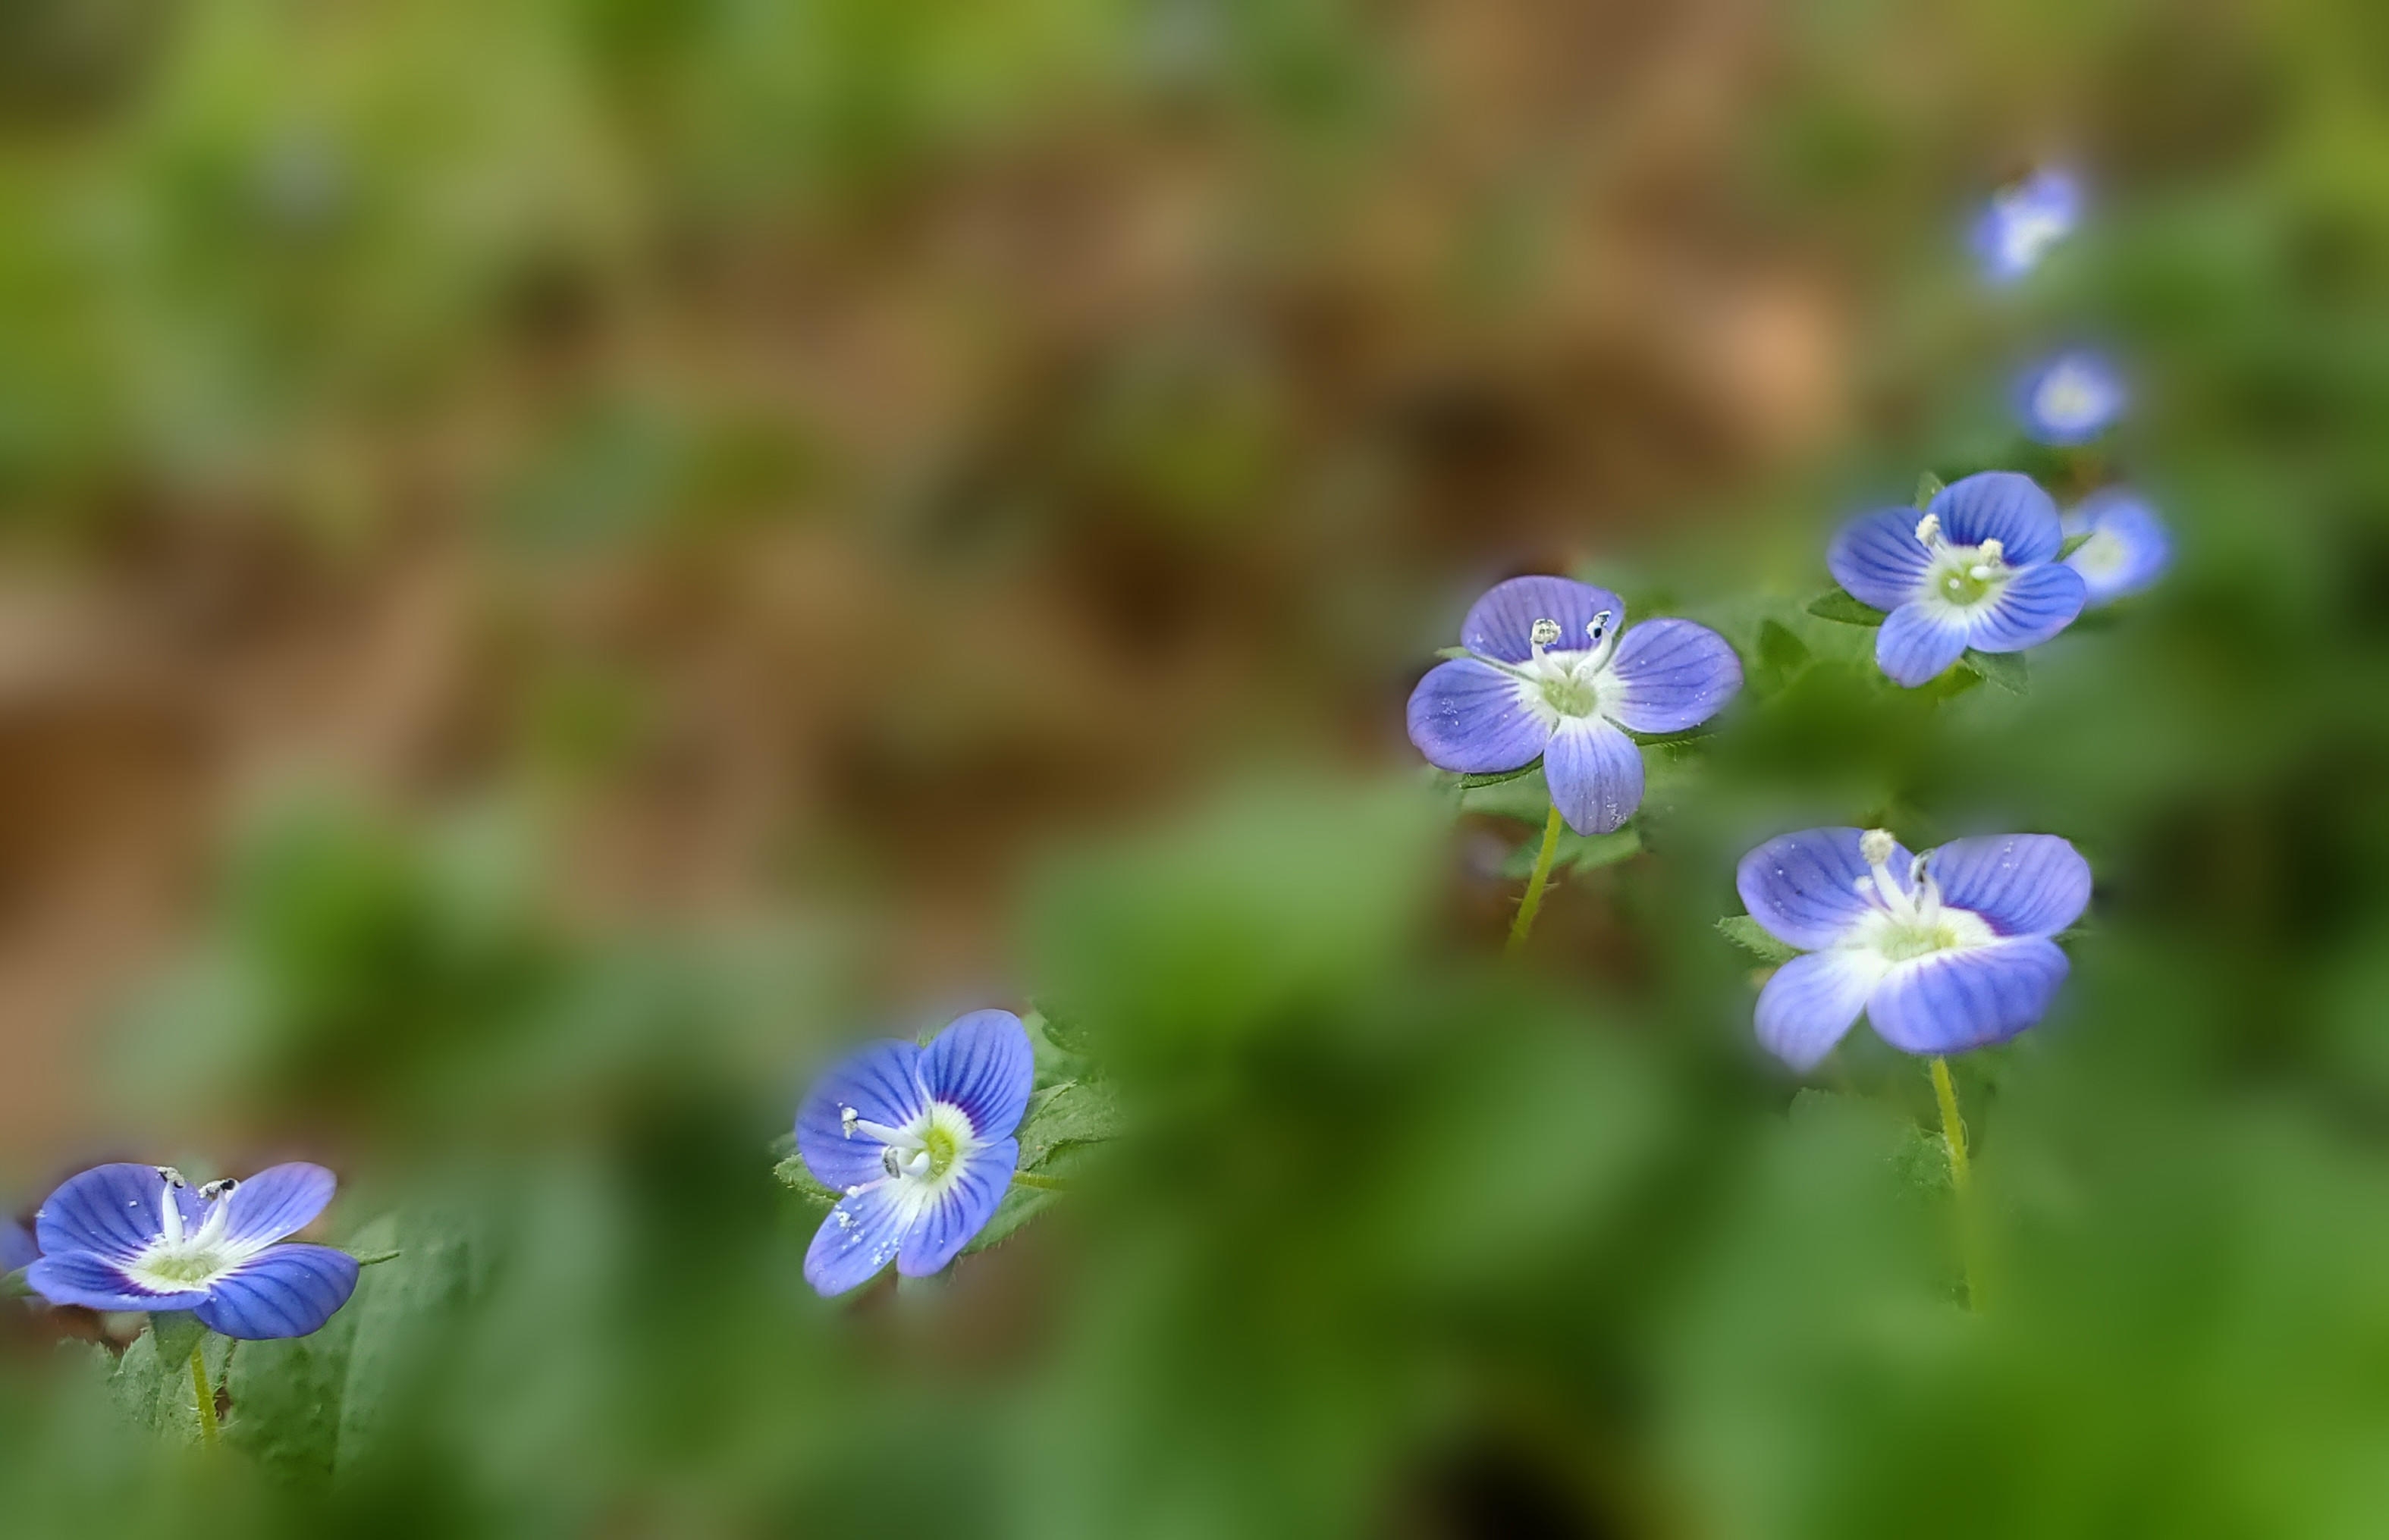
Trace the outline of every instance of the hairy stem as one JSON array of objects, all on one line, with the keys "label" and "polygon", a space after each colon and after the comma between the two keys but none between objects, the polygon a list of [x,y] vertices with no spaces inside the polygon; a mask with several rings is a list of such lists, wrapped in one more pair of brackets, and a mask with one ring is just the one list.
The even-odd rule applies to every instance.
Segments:
[{"label": "hairy stem", "polygon": [[1970,1307],[1980,1312],[1984,1302],[1971,1194],[1971,1164],[1964,1126],[1954,1086],[1945,1060],[1937,1055],[1931,1061],[1930,1071],[1939,1107],[1958,1216],[1961,1247]]},{"label": "hairy stem", "polygon": [[210,1381],[204,1360],[204,1333],[192,1349],[190,1367],[203,1443],[211,1448],[217,1445],[219,1437],[219,1429],[213,1388]]}]

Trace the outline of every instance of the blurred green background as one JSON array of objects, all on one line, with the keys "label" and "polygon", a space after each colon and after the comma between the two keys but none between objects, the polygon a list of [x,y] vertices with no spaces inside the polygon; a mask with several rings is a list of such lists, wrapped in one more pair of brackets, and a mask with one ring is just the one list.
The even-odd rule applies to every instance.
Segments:
[{"label": "blurred green background", "polygon": [[[2359,0],[1956,5],[1261,0],[8,0],[0,6],[0,1208],[109,1157],[234,1172],[302,1156],[343,1173],[326,1237],[399,1250],[318,1339],[235,1355],[226,1460],[106,1379],[136,1322],[10,1307],[0,1326],[0,1486],[7,1533],[1158,1536],[2376,1536],[2389,1503],[2389,11]],[[1959,1068],[1988,1219],[1988,1310],[1965,1313],[1923,1071],[1859,1033],[1804,1088],[1751,1041],[1751,960],[1717,935],[1739,853],[1785,828],[1887,820],[1915,846],[1969,830],[2058,832],[2091,858],[2100,888],[2058,1015]],[[798,1276],[815,1215],[771,1170],[807,1076],[844,1045],[1032,998],[1054,1022],[1046,1075],[1104,1076],[1131,1134],[1074,1158],[1080,1191],[939,1282],[820,1303]],[[1403,698],[1483,585],[1525,570],[1570,570],[1726,631],[1752,682],[1715,739],[1655,756],[1636,839],[1576,846],[1520,966],[1496,956],[1539,806],[1532,780],[1455,803],[1402,741]],[[2025,696],[1980,684],[1936,704],[1882,683],[1863,631],[1807,616],[1837,519],[1984,466],[2029,469],[2063,500],[2128,476],[2174,523],[2181,559],[2165,588],[2036,652]],[[2131,420],[2101,452],[2056,456],[2014,439],[2004,384],[2038,348],[2087,337],[2115,349],[2138,389]],[[2051,157],[2089,175],[2092,219],[2017,295],[1983,295],[1961,247],[1977,199]]]}]

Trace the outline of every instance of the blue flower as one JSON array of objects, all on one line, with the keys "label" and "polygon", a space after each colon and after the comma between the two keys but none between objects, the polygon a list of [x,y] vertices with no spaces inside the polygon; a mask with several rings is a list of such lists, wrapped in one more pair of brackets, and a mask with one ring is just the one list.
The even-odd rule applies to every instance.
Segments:
[{"label": "blue flower", "polygon": [[172,1168],[114,1163],[84,1172],[65,1182],[36,1213],[36,1235],[44,1255],[28,1269],[28,1285],[52,1303],[109,1311],[190,1311],[207,1327],[230,1338],[258,1340],[305,1336],[316,1330],[350,1299],[360,1266],[347,1253],[316,1244],[278,1243],[313,1220],[328,1203],[338,1184],[332,1172],[312,1164],[277,1165],[244,1181],[222,1180],[195,1190]]},{"label": "blue flower", "polygon": [[2095,493],[2062,520],[2065,534],[2089,536],[2063,561],[2084,578],[2089,604],[2099,605],[2147,589],[2165,574],[2172,560],[2172,539],[2163,521],[2139,495],[2126,488],[2111,487]]},{"label": "blue flower", "polygon": [[2102,356],[2087,350],[2074,350],[2051,358],[2026,374],[2019,383],[2017,408],[2027,436],[2043,444],[2063,447],[2083,444],[2103,433],[2120,415],[2127,404],[2127,395],[2119,375]]},{"label": "blue flower", "polygon": [[926,1047],[897,1039],[871,1045],[832,1068],[806,1098],[795,1125],[799,1152],[815,1179],[844,1194],[819,1228],[803,1265],[807,1281],[824,1296],[839,1294],[870,1279],[892,1259],[903,1276],[926,1276],[943,1268],[990,1219],[1016,1167],[1020,1148],[1013,1136],[1026,1109],[1034,1076],[1033,1050],[1020,1018],[1001,1010],[983,1010],[955,1019]]},{"label": "blue flower", "polygon": [[2072,232],[2081,217],[2083,197],[2077,178],[2063,169],[2045,168],[1994,195],[1974,230],[1974,244],[1987,277],[1997,284],[2012,284],[2034,270],[2050,248]]},{"label": "blue flower", "polygon": [[1409,735],[1428,762],[1462,774],[1519,770],[1541,756],[1552,799],[1571,829],[1583,835],[1614,832],[1632,817],[1643,795],[1641,751],[1621,728],[1653,734],[1682,731],[1710,719],[1742,686],[1742,666],[1731,646],[1714,631],[1687,620],[1659,617],[1625,630],[1623,603],[1611,591],[1554,577],[1521,577],[1499,584],[1476,601],[1461,628],[1466,655],[1445,661],[1425,674],[1408,703]]},{"label": "blue flower", "polygon": [[1888,614],[1875,644],[1883,672],[1904,687],[1917,687],[1937,676],[1971,647],[1989,654],[2022,651],[2050,640],[2078,616],[2087,599],[2081,576],[2055,559],[2064,539],[2054,504],[2028,477],[1992,471],[1966,477],[1937,492],[1921,519],[1910,509],[1887,509],[1861,516],[1842,528],[1828,550],[1828,566],[1845,591]]},{"label": "blue flower", "polygon": [[5,1275],[28,1266],[39,1256],[40,1252],[32,1236],[13,1218],[0,1217],[0,1275]]},{"label": "blue flower", "polygon": [[2092,887],[2089,866],[2068,842],[2051,835],[2020,834],[1960,839],[1913,858],[1884,830],[1827,827],[1780,836],[1749,852],[1738,866],[1737,886],[1752,918],[1775,937],[1805,952],[1779,968],[1760,993],[1755,1021],[1763,1046],[1799,1071],[1820,1063],[1864,1010],[1877,1036],[1910,1054],[1938,1055],[2007,1040],[2040,1020],[2070,968],[2052,938],[2085,909]]}]

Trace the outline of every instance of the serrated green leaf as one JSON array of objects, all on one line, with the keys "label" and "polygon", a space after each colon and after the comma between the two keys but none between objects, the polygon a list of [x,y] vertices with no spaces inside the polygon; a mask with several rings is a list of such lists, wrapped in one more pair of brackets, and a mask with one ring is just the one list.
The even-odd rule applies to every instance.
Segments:
[{"label": "serrated green leaf", "polygon": [[121,1415],[139,1428],[182,1442],[196,1442],[201,1437],[196,1394],[189,1367],[193,1342],[200,1343],[209,1386],[220,1384],[232,1345],[229,1340],[198,1330],[196,1336],[181,1325],[169,1329],[174,1341],[161,1347],[152,1318],[153,1329],[139,1335],[118,1359],[109,1378],[109,1397]]},{"label": "serrated green leaf", "polygon": [[2018,653],[1987,654],[1969,648],[1959,660],[1965,668],[1987,682],[2017,695],[2027,694],[2029,687],[2028,671],[2023,655]]},{"label": "serrated green leaf", "polygon": [[224,1436],[262,1466],[288,1481],[318,1483],[329,1481],[340,1462],[339,1436],[347,1396],[356,1317],[343,1308],[318,1332],[303,1338],[245,1343],[232,1358],[225,1380],[231,1404]]},{"label": "serrated green leaf", "polygon": [[1801,955],[1798,949],[1784,943],[1767,931],[1751,916],[1743,914],[1722,917],[1717,923],[1717,930],[1728,939],[1765,961],[1780,964]]},{"label": "serrated green leaf", "polygon": [[1037,1172],[1064,1149],[1116,1138],[1121,1126],[1116,1098],[1099,1082],[1069,1081],[1035,1092],[1016,1133],[1020,1147],[1019,1170]]},{"label": "serrated green leaf", "polygon": [[1002,1242],[1063,1196],[1059,1191],[1014,1186],[1007,1190],[988,1223],[964,1248],[964,1254],[975,1254]]},{"label": "serrated green leaf", "polygon": [[773,1168],[774,1177],[798,1195],[825,1211],[840,1200],[841,1194],[815,1179],[800,1156],[790,1155],[778,1163]]},{"label": "serrated green leaf", "polygon": [[1087,1058],[1091,1051],[1088,1029],[1084,1024],[1072,1014],[1056,1010],[1051,1003],[1041,999],[1032,1004],[1028,1025],[1033,1040],[1040,1038],[1066,1055],[1080,1059]]},{"label": "serrated green leaf", "polygon": [[193,1313],[186,1311],[153,1312],[149,1315],[150,1333],[161,1356],[174,1361],[186,1363],[192,1351],[206,1334],[207,1330]]},{"label": "serrated green leaf", "polygon": [[2055,559],[2061,561],[2076,551],[2091,538],[2094,531],[2086,530],[2067,536],[2062,543]]},{"label": "serrated green leaf", "polygon": [[1912,505],[1920,511],[1927,509],[1933,499],[1945,490],[1946,484],[1935,475],[1928,470],[1920,475]]},{"label": "serrated green leaf", "polygon": [[1885,613],[1864,604],[1836,586],[1811,601],[1806,607],[1808,613],[1818,617],[1841,623],[1866,626],[1880,626],[1886,617]]}]

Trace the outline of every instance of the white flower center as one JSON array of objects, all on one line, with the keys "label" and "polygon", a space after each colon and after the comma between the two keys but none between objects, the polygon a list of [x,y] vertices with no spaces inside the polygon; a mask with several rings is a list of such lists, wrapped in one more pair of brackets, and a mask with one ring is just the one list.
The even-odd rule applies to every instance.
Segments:
[{"label": "white flower center", "polygon": [[1613,611],[1603,610],[1585,625],[1584,646],[1555,650],[1552,645],[1565,638],[1562,623],[1548,617],[1537,619],[1529,630],[1531,658],[1520,665],[1488,659],[1517,679],[1521,695],[1529,708],[1549,719],[1590,718],[1597,713],[1603,674],[1616,648],[1618,634]]},{"label": "white flower center", "polygon": [[1861,853],[1872,873],[1856,881],[1855,888],[1871,905],[1846,943],[1873,952],[1888,964],[1908,961],[1941,951],[1983,945],[1998,939],[1988,924],[1970,910],[1944,906],[1938,887],[1921,856],[1913,859],[1906,885],[1894,877],[1887,865],[1895,842],[1887,830],[1870,830],[1861,839]]},{"label": "white flower center", "polygon": [[1975,545],[1956,545],[1946,541],[1937,515],[1927,513],[1915,528],[1915,538],[1925,546],[1931,558],[1921,587],[1929,598],[1960,610],[1970,610],[1994,602],[2016,571],[2006,560],[2002,542],[1994,537]]},{"label": "white flower center", "polygon": [[203,1290],[262,1247],[231,1240],[225,1234],[229,1214],[227,1199],[238,1185],[230,1179],[208,1184],[199,1190],[207,1210],[197,1230],[187,1230],[176,1194],[189,1183],[172,1168],[159,1168],[162,1186],[160,1203],[161,1234],[125,1266],[125,1274],[142,1286],[163,1293]]},{"label": "white flower center", "polygon": [[956,1103],[932,1100],[922,1112],[901,1126],[890,1126],[862,1118],[853,1107],[840,1107],[843,1132],[848,1139],[860,1132],[883,1143],[881,1157],[887,1178],[898,1182],[906,1199],[922,1204],[941,1195],[959,1181],[969,1158],[984,1146],[966,1113]]},{"label": "white flower center", "polygon": [[2113,394],[2107,384],[2096,372],[2072,362],[2059,363],[2046,375],[2035,391],[2035,412],[2044,422],[2063,430],[2087,429],[2100,422],[2113,407]]},{"label": "white flower center", "polygon": [[2087,577],[2108,578],[2120,575],[2129,565],[2131,554],[2125,541],[2112,530],[2102,528],[2093,531],[2069,557],[2070,564]]}]

